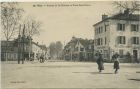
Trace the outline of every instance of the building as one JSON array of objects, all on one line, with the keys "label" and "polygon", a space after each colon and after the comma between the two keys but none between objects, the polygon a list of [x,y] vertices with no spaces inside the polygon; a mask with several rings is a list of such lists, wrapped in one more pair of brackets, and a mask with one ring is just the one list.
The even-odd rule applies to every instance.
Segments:
[{"label": "building", "polygon": [[[102,21],[98,22],[99,23],[94,24],[95,32],[94,37],[95,41],[94,42],[94,47],[96,53],[98,51],[101,52],[106,60],[111,60],[112,55],[116,52],[120,54],[120,57],[122,57],[122,62],[132,62],[132,61],[140,59],[140,15],[138,14],[131,14],[130,15],[129,10],[126,10],[122,13],[121,13],[114,15],[110,17],[109,17],[106,15],[102,15]],[[124,58],[126,54],[130,54],[132,58],[131,60],[126,60],[128,59]]]},{"label": "building", "polygon": [[2,61],[11,60],[17,60],[18,58],[18,54],[17,56],[18,51],[17,47],[15,45],[14,41],[1,41],[1,59]]},{"label": "building", "polygon": [[[1,60],[4,61],[15,61],[19,59],[23,59],[24,58],[26,60],[34,60],[38,59],[41,55],[44,55],[46,60],[47,59],[49,58],[49,53],[47,52],[49,52],[48,48],[44,45],[40,45],[37,43],[33,42],[31,38],[29,37],[20,37],[20,35],[17,39],[10,41],[1,41]],[[24,42],[23,42],[19,40],[24,39]]]},{"label": "building", "polygon": [[72,37],[72,40],[66,44],[66,46],[64,48],[64,58],[65,60],[78,61],[93,61],[93,56],[94,58],[93,54],[93,50],[94,48],[93,44],[93,40],[89,40],[80,38]]}]

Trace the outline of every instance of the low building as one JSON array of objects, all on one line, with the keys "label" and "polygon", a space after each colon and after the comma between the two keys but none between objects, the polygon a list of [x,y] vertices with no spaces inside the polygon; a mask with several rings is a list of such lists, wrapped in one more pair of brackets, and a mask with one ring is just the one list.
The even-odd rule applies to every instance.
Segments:
[{"label": "low building", "polygon": [[94,45],[93,40],[84,39],[80,38],[72,37],[72,40],[66,44],[66,46],[64,48],[64,58],[65,60],[78,61],[93,61],[94,57],[93,59],[94,55],[93,57],[94,54],[93,53],[94,48],[93,43]]},{"label": "low building", "polygon": [[1,41],[1,60],[4,61],[15,61],[19,59],[23,59],[24,58],[26,60],[33,60],[37,59],[42,55],[46,56],[45,57],[45,59],[47,59],[49,55],[48,56],[48,51],[46,46],[44,45],[40,45],[37,43],[33,42],[31,38],[29,37],[20,37],[20,35],[17,39],[10,41]]}]

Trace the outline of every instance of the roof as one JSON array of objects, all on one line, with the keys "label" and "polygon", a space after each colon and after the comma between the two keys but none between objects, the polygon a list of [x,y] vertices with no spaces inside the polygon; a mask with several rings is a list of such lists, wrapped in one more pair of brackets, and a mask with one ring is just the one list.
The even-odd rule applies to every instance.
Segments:
[{"label": "roof", "polygon": [[46,45],[40,45],[40,46],[43,50],[47,50],[47,49]]},{"label": "roof", "polygon": [[95,26],[104,21],[106,21],[110,19],[121,20],[135,21],[140,21],[140,14],[130,14],[121,13],[114,15],[103,20],[93,25],[94,26]]},{"label": "roof", "polygon": [[124,20],[135,21],[140,21],[140,15],[138,14],[127,14],[122,13],[115,15],[109,18],[112,19]]},{"label": "roof", "polygon": [[65,47],[65,49],[69,47],[70,46],[76,47],[74,46],[76,45],[78,41],[86,48],[91,44],[93,44],[94,41],[92,40],[85,39],[79,38],[75,38],[73,39],[69,42],[67,44]]},{"label": "roof", "polygon": [[8,46],[14,46],[12,45],[16,42],[12,41],[8,41],[2,40],[1,42],[1,46],[6,46],[4,45],[8,44]]}]

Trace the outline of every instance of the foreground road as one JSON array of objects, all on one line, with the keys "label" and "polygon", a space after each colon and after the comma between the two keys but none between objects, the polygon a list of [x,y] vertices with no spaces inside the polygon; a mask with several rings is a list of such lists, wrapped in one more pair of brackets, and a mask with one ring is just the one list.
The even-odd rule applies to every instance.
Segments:
[{"label": "foreground road", "polygon": [[118,74],[114,74],[114,71],[112,67],[114,65],[110,63],[105,63],[105,69],[100,75],[98,72],[96,63],[91,63],[85,62],[87,63],[81,62],[47,62],[43,63],[35,62],[27,62],[24,64],[8,63],[2,63],[2,89],[10,88],[15,89],[19,89],[17,88],[24,89],[28,88],[29,89],[34,88],[38,89],[43,88],[68,88],[101,88],[125,88],[140,89],[140,64],[121,64],[121,69],[120,69]]}]

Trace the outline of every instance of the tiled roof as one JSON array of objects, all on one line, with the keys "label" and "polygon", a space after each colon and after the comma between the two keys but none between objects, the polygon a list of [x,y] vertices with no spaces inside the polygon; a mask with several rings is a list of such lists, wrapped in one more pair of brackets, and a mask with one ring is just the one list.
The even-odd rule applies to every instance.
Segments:
[{"label": "tiled roof", "polygon": [[135,21],[140,21],[140,15],[138,14],[127,14],[122,13],[115,15],[109,18],[112,19],[124,20]]},{"label": "tiled roof", "polygon": [[110,17],[106,18],[103,20],[93,25],[94,26],[95,26],[100,23],[107,20],[112,19],[121,20],[134,21],[140,21],[140,14],[130,14],[121,13],[114,15]]}]

